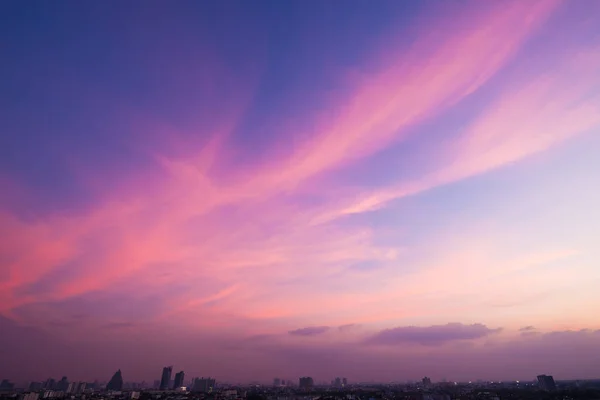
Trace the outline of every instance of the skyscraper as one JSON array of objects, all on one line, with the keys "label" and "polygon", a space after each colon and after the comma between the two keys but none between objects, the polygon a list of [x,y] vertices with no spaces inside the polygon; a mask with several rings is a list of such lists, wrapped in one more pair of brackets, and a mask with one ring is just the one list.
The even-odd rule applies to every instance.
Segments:
[{"label": "skyscraper", "polygon": [[177,389],[183,386],[184,386],[184,371],[181,371],[175,374],[173,389]]},{"label": "skyscraper", "polygon": [[538,375],[537,378],[540,389],[544,390],[545,391],[555,391],[556,389],[556,385],[554,380],[552,376],[544,375]]},{"label": "skyscraper", "polygon": [[121,370],[119,369],[112,377],[108,383],[106,387],[107,390],[116,391],[121,391],[123,387],[123,380]]},{"label": "skyscraper", "polygon": [[44,389],[51,390],[55,389],[56,385],[56,383],[55,379],[49,378],[44,384]]},{"label": "skyscraper", "polygon": [[208,393],[212,392],[212,391],[215,386],[215,379],[207,378],[202,378],[204,377],[200,378],[196,378],[193,385],[192,390],[196,392],[201,392]]},{"label": "skyscraper", "polygon": [[66,392],[68,388],[69,384],[69,382],[66,376],[63,376],[60,381],[56,384],[56,388],[59,392],[60,391]]},{"label": "skyscraper", "polygon": [[313,387],[314,386],[314,382],[312,377],[302,377],[300,378],[299,379],[299,387],[302,389],[309,389]]},{"label": "skyscraper", "polygon": [[161,380],[159,389],[162,390],[166,390],[169,388],[169,384],[171,379],[172,370],[173,366],[169,366],[163,368]]},{"label": "skyscraper", "polygon": [[6,379],[5,379],[0,382],[0,391],[12,391],[14,388],[14,384],[8,380]]}]

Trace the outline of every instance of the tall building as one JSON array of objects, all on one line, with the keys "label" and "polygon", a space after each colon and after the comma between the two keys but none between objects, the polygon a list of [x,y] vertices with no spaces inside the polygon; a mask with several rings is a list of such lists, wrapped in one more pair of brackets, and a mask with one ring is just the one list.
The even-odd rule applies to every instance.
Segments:
[{"label": "tall building", "polygon": [[428,387],[431,386],[431,379],[429,377],[425,377],[422,379],[422,383],[424,387]]},{"label": "tall building", "polygon": [[341,378],[337,377],[336,377],[334,381],[334,386],[337,388],[341,387]]},{"label": "tall building", "polygon": [[56,383],[55,379],[49,378],[44,384],[44,389],[52,390],[55,389],[56,385]]},{"label": "tall building", "polygon": [[312,377],[302,377],[300,378],[299,379],[299,385],[300,389],[309,389],[313,387],[314,386],[314,382]]},{"label": "tall building", "polygon": [[163,368],[161,380],[159,389],[162,390],[166,390],[169,388],[169,384],[171,379],[172,370],[173,366],[169,366]]},{"label": "tall building", "polygon": [[273,386],[277,387],[281,386],[281,380],[278,378],[274,378],[273,385]]},{"label": "tall building", "polygon": [[123,388],[123,380],[121,370],[119,369],[112,377],[108,383],[106,387],[107,390],[117,391],[121,391]]},{"label": "tall building", "polygon": [[347,378],[344,377],[342,380],[342,382],[343,386],[347,386],[348,383]]},{"label": "tall building", "polygon": [[545,375],[538,375],[537,378],[538,384],[540,388],[541,389],[545,391],[555,391],[556,389],[556,385],[553,376]]},{"label": "tall building", "polygon": [[8,380],[6,379],[5,379],[0,382],[0,391],[12,391],[14,388],[14,384]]},{"label": "tall building", "polygon": [[63,376],[59,382],[57,382],[56,387],[57,390],[60,391],[66,392],[68,388],[69,384],[69,382],[66,376]]},{"label": "tall building", "polygon": [[185,377],[184,371],[181,371],[175,374],[173,389],[177,389],[184,386],[184,375]]},{"label": "tall building", "polygon": [[216,382],[215,379],[210,378],[205,378],[201,377],[203,378],[196,378],[192,387],[192,390],[196,392],[201,392],[208,393],[212,392],[215,387]]}]

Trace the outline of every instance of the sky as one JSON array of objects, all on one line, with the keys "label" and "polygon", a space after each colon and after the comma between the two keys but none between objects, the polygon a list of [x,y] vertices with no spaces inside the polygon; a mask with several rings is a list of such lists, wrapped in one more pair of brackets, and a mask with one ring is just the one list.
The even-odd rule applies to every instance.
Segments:
[{"label": "sky", "polygon": [[219,381],[244,382],[312,376],[318,381],[344,376],[350,381],[401,381],[431,376],[433,380],[525,380],[546,372],[557,379],[600,378],[600,246],[600,2],[594,0],[466,1],[183,1],[65,2],[11,1],[0,3],[0,358],[0,378],[40,380],[66,375],[72,380],[107,380],[120,367],[125,381],[157,380],[165,364],[186,372],[186,377],[212,375]]}]

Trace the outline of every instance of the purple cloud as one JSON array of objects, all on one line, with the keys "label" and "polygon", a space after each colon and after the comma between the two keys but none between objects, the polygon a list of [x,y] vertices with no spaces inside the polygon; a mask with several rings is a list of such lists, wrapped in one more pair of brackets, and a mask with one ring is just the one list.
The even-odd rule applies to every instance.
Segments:
[{"label": "purple cloud", "polygon": [[501,328],[495,329],[491,329],[482,324],[476,324],[466,325],[459,323],[451,323],[444,325],[435,325],[427,327],[419,327],[415,326],[399,327],[383,330],[366,340],[366,344],[385,345],[395,345],[405,343],[415,343],[423,345],[439,345],[450,341],[469,340],[481,338],[500,331]]},{"label": "purple cloud", "polygon": [[518,331],[523,332],[534,331],[536,328],[533,326],[527,326],[520,328],[520,330]]},{"label": "purple cloud", "polygon": [[344,332],[354,329],[359,327],[361,325],[352,323],[350,324],[340,325],[338,328],[339,331]]},{"label": "purple cloud", "polygon": [[287,332],[291,335],[300,336],[313,336],[325,333],[326,332],[330,329],[328,326],[315,326],[313,327],[307,327],[294,330]]}]

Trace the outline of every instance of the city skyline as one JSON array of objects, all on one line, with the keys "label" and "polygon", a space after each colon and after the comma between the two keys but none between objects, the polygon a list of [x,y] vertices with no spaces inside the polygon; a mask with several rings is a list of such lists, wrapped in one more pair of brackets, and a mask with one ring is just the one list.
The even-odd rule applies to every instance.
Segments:
[{"label": "city skyline", "polygon": [[[501,384],[529,386],[536,386],[545,391],[556,391],[556,385],[553,375],[537,375],[534,379],[525,379],[510,381],[489,381],[478,379],[467,381],[449,381],[445,379],[433,380],[426,376],[419,380],[365,381],[348,382],[347,378],[337,377],[331,381],[315,379],[311,376],[300,377],[296,379],[286,379],[274,378],[271,383],[257,381],[243,382],[219,382],[220,389],[238,385],[261,385],[266,388],[271,387],[276,388],[283,385],[292,388],[307,389],[319,387],[326,387],[342,389],[348,385],[355,387],[372,384],[378,385],[383,384],[415,385],[426,389],[435,386],[452,384],[459,385]],[[37,380],[28,380],[26,385],[18,388],[33,391],[50,390],[81,394],[86,388],[97,391],[103,388],[107,391],[135,390],[174,391],[181,389],[188,391],[200,391],[208,392],[217,384],[215,379],[210,377],[195,377],[186,381],[184,377],[184,371],[180,371],[171,382],[175,384],[164,389],[160,387],[160,380],[154,380],[154,386],[145,380],[141,382],[123,380],[120,368],[108,382],[96,379],[92,381],[71,381],[64,375],[60,381],[50,378],[41,381]],[[177,385],[177,375],[181,376],[181,385]],[[5,383],[16,384],[8,380],[1,380]],[[573,382],[574,380],[568,379],[561,382]],[[591,381],[600,381],[600,379],[591,379]]]},{"label": "city skyline", "polygon": [[417,1],[270,1],[86,2],[68,0],[51,2],[18,1],[0,3],[0,238],[0,360],[0,379],[23,380],[67,376],[78,382],[98,377],[153,381],[163,366],[178,366],[160,378],[169,386],[175,372],[241,382],[312,377],[317,381],[346,377],[350,382],[437,379],[453,381],[535,379],[545,373],[558,380],[598,378],[600,339],[600,277],[598,237],[600,206],[600,2],[595,0]]}]

